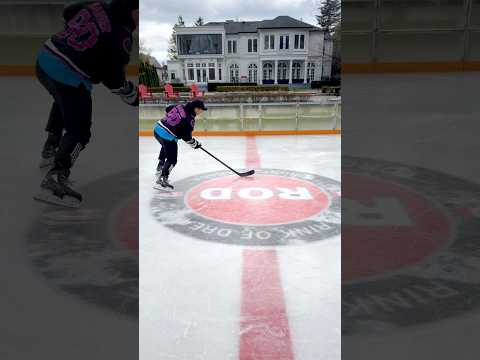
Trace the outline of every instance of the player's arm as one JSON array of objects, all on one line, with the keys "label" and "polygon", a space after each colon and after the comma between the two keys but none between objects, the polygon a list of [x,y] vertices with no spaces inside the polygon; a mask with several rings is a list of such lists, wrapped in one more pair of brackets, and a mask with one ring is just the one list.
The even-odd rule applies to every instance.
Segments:
[{"label": "player's arm", "polygon": [[103,82],[105,86],[111,90],[114,94],[119,95],[124,102],[135,107],[139,105],[139,101],[138,86],[135,85],[130,81],[126,79],[126,67],[130,60],[131,42],[131,36],[126,34],[122,36],[114,33],[110,35],[112,38],[111,44],[107,56],[109,60],[105,63],[106,65],[104,71]]},{"label": "player's arm", "polygon": [[192,137],[192,134],[193,128],[189,128],[191,129],[188,131],[186,136],[182,137],[182,141],[183,140],[194,149],[197,149],[201,147],[202,145],[198,140]]}]

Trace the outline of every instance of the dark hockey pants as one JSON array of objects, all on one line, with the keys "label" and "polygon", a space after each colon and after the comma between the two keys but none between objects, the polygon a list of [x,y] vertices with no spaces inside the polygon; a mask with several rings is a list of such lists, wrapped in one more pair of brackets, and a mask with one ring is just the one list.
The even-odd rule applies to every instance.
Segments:
[{"label": "dark hockey pants", "polygon": [[159,161],[164,163],[162,169],[161,176],[169,177],[171,171],[177,162],[178,152],[178,145],[176,141],[171,141],[164,139],[158,135],[154,132],[156,140],[160,143],[162,147],[159,156]]},{"label": "dark hockey pants", "polygon": [[54,99],[47,125],[45,130],[51,134],[48,141],[58,142],[53,146],[58,147],[55,158],[55,168],[60,169],[70,169],[80,153],[88,143],[91,137],[92,111],[92,101],[90,92],[82,85],[78,88],[66,85],[56,81],[47,74],[37,64],[37,76],[42,85],[43,85]]}]

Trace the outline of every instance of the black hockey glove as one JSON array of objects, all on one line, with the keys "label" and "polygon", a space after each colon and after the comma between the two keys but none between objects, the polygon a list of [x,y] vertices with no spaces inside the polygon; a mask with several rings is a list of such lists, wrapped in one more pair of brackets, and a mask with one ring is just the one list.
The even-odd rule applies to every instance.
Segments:
[{"label": "black hockey glove", "polygon": [[124,87],[123,87],[117,90],[112,90],[113,93],[120,96],[121,99],[126,103],[132,106],[138,106],[139,104],[139,99],[138,86],[136,86],[130,81],[126,81]]},{"label": "black hockey glove", "polygon": [[201,147],[202,146],[201,143],[194,138],[190,139],[192,140],[187,141],[187,145],[188,143],[193,149],[197,149]]}]

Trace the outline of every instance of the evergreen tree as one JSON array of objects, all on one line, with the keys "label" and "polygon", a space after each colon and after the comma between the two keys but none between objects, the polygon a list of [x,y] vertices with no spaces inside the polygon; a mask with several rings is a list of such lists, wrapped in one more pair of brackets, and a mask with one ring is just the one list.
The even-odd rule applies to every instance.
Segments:
[{"label": "evergreen tree", "polygon": [[334,31],[336,26],[340,23],[341,17],[341,0],[323,0],[319,8],[321,14],[316,16],[318,23],[323,30],[328,32],[332,34]]},{"label": "evergreen tree", "polygon": [[341,76],[341,24],[339,21],[333,30],[332,39],[333,43],[332,66],[332,77],[335,78],[339,79]]},{"label": "evergreen tree", "polygon": [[194,25],[196,26],[200,26],[204,25],[204,20],[201,16],[195,21]]},{"label": "evergreen tree", "polygon": [[177,21],[177,22],[173,27],[172,34],[169,41],[168,54],[168,58],[171,60],[177,60],[178,57],[177,54],[176,31],[177,28],[185,26],[185,23],[182,16],[178,16]]}]

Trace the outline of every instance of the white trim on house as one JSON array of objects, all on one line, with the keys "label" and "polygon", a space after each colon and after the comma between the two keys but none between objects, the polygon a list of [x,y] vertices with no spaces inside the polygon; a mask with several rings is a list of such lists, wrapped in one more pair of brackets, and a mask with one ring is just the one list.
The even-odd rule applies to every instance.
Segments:
[{"label": "white trim on house", "polygon": [[[209,82],[246,82],[253,81],[259,84],[264,83],[306,83],[326,77],[330,77],[332,49],[330,38],[317,28],[284,28],[266,29],[258,28],[256,32],[227,33],[225,23],[218,25],[210,25],[195,27],[185,27],[177,28],[177,44],[181,35],[222,35],[222,50],[217,54],[200,54],[178,55],[178,61],[168,62],[169,74],[175,71],[175,76],[179,82],[205,84]],[[215,44],[215,39],[197,38],[199,43],[211,41]],[[253,52],[253,40],[257,40],[257,52]],[[298,46],[295,50],[295,38],[298,34]],[[265,50],[265,36],[268,36],[268,46]],[[233,52],[233,41],[236,41],[236,53]],[[300,48],[301,36],[303,36],[303,48]],[[281,35],[283,39],[283,46],[280,50]],[[229,41],[232,48],[230,54],[228,51]],[[252,52],[249,52],[249,40],[251,44]],[[288,35],[288,50],[286,46],[286,39]],[[206,49],[212,49],[212,45],[207,45]],[[214,51],[219,48],[213,45]]]}]

